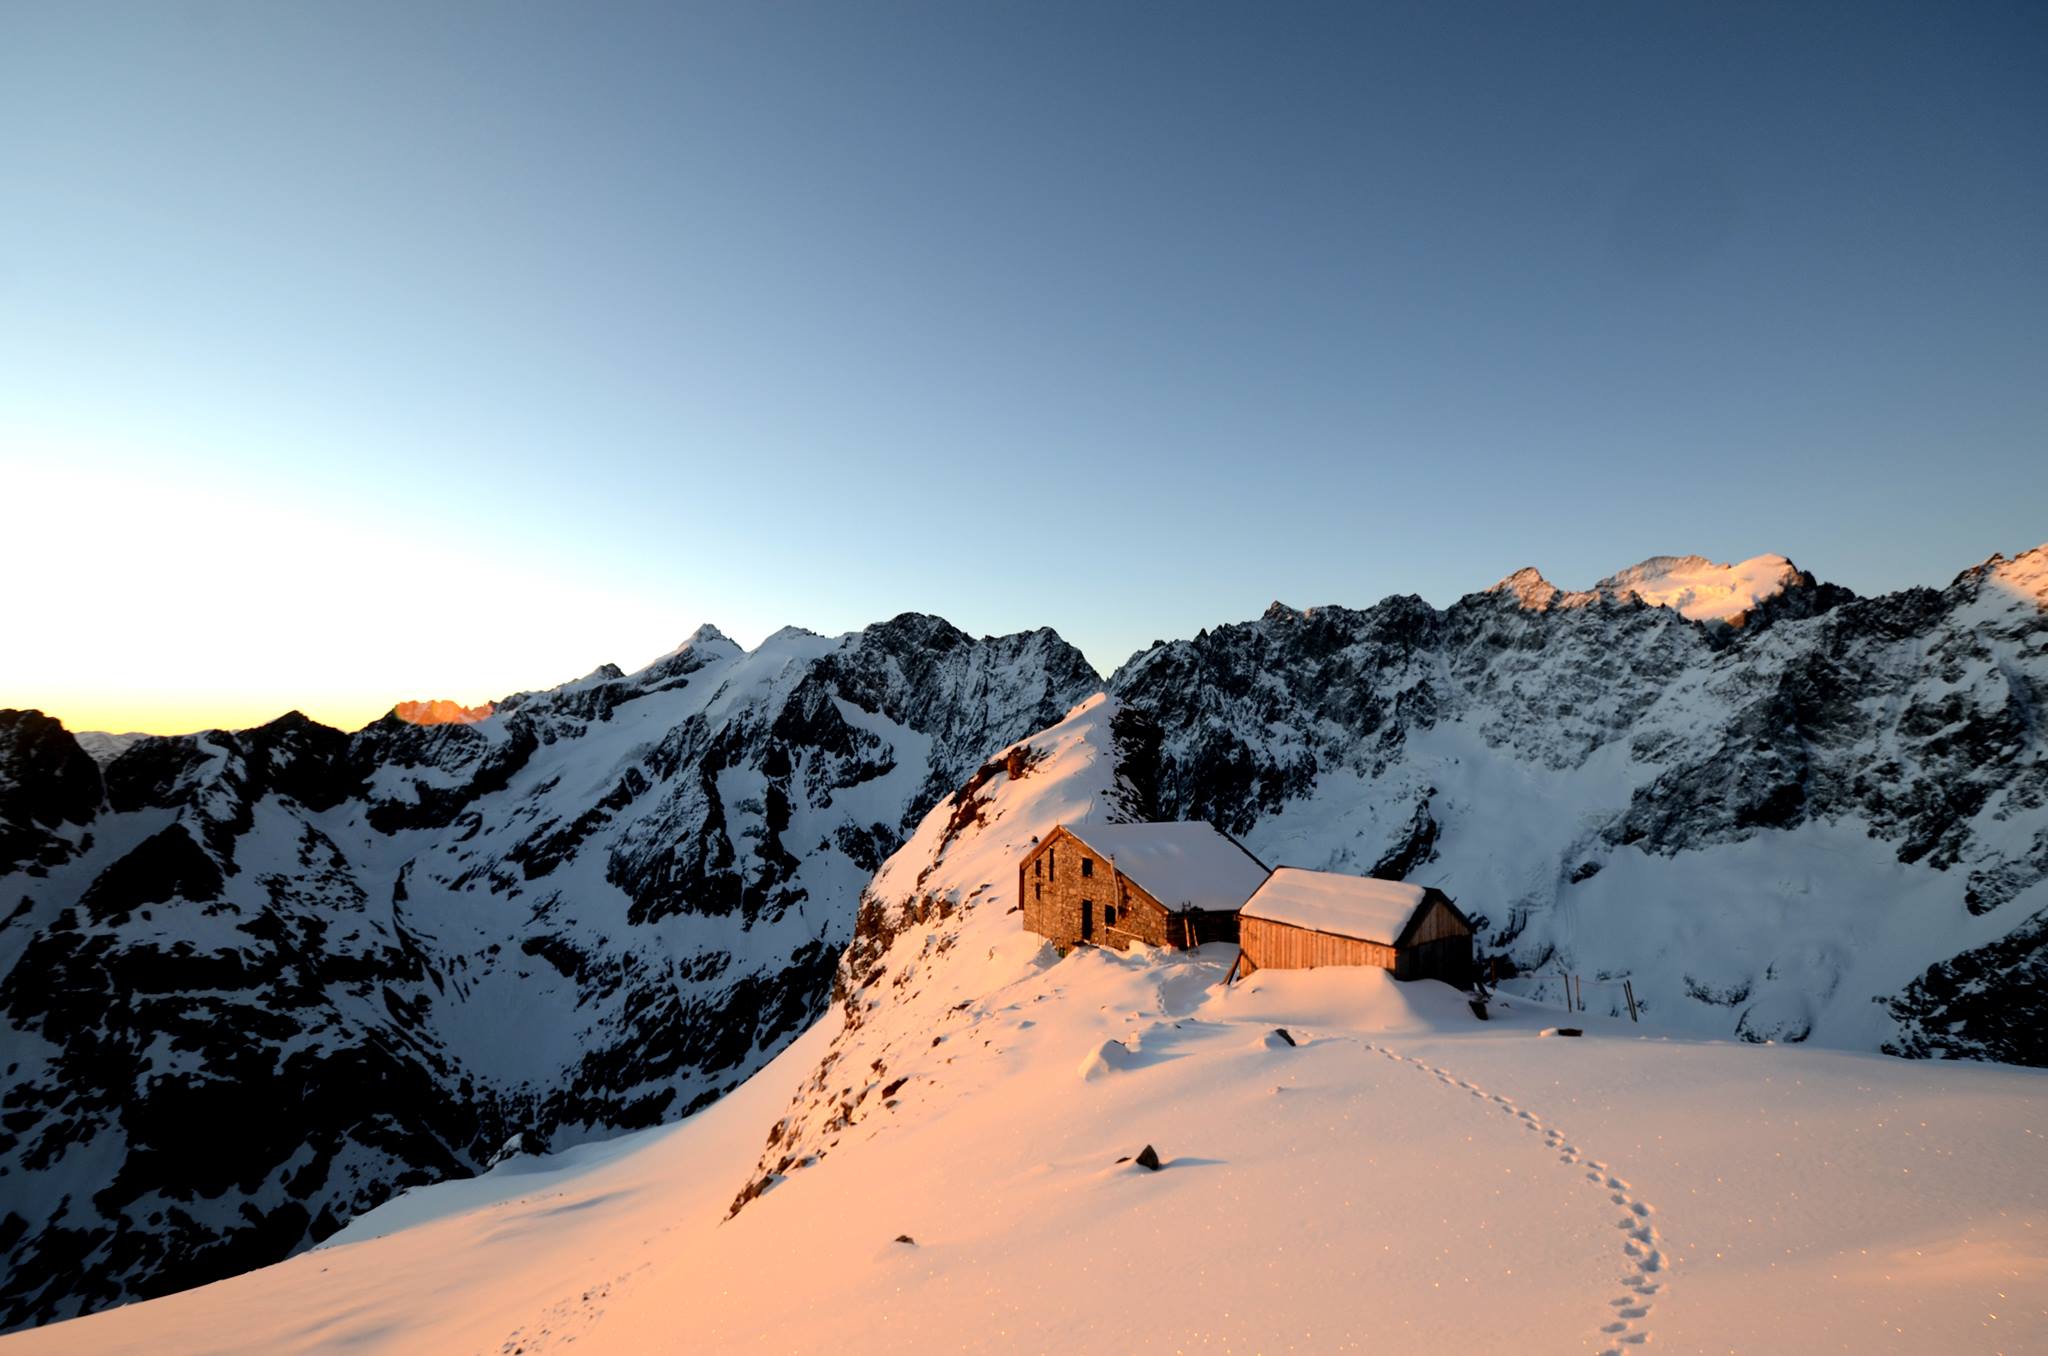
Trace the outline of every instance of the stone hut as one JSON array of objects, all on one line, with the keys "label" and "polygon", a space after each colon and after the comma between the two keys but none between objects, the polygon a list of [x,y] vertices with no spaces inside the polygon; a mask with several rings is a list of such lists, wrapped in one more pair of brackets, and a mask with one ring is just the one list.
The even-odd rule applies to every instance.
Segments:
[{"label": "stone hut", "polygon": [[1082,942],[1125,950],[1135,941],[1175,949],[1238,939],[1237,911],[1268,876],[1268,868],[1233,839],[1204,821],[1164,823],[1061,825],[1034,845],[1019,865],[1019,892],[1026,928],[1050,938],[1064,950]]},{"label": "stone hut", "polygon": [[1283,866],[1272,873],[1239,912],[1241,956],[1233,972],[1247,975],[1261,968],[1313,968],[1325,966],[1372,966],[1392,971],[1398,980],[1436,978],[1462,988],[1472,981],[1473,926],[1442,891],[1429,887]]}]

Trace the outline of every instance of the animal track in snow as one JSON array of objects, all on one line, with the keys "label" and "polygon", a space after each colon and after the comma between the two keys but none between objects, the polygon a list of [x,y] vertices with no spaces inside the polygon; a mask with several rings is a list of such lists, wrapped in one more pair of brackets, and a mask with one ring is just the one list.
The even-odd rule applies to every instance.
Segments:
[{"label": "animal track in snow", "polygon": [[1625,1265],[1619,1282],[1629,1292],[1607,1302],[1612,1315],[1599,1327],[1599,1337],[1610,1343],[1602,1348],[1601,1356],[1622,1356],[1625,1350],[1647,1343],[1650,1333],[1641,1323],[1647,1318],[1669,1264],[1659,1244],[1661,1239],[1650,1219],[1656,1208],[1635,1196],[1627,1180],[1610,1172],[1608,1163],[1584,1157],[1563,1131],[1546,1124],[1539,1115],[1523,1108],[1507,1096],[1494,1093],[1445,1069],[1367,1041],[1364,1048],[1437,1077],[1440,1081],[1502,1111],[1529,1130],[1542,1133],[1545,1147],[1556,1152],[1562,1165],[1584,1167],[1584,1180],[1609,1194],[1609,1201],[1626,1212],[1615,1224],[1623,1236],[1622,1249]]}]

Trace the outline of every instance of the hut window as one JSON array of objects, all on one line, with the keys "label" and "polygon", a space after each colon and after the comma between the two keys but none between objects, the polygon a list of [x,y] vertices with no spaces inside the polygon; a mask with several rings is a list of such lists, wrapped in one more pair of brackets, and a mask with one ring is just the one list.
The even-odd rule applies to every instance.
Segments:
[{"label": "hut window", "polygon": [[1034,900],[1042,900],[1042,884],[1035,883],[1033,887],[1034,891]]},{"label": "hut window", "polygon": [[1056,848],[1048,850],[1047,856],[1048,866],[1048,874],[1056,877]]},{"label": "hut window", "polygon": [[1081,861],[1081,875],[1084,877],[1092,877],[1093,873],[1094,861],[1084,857]]},{"label": "hut window", "polygon": [[1033,873],[1035,877],[1042,877],[1044,873],[1043,870],[1043,858],[1035,858],[1033,862]]},{"label": "hut window", "polygon": [[1105,924],[1112,926],[1116,924],[1119,916],[1116,905],[1104,904],[1104,916]]}]

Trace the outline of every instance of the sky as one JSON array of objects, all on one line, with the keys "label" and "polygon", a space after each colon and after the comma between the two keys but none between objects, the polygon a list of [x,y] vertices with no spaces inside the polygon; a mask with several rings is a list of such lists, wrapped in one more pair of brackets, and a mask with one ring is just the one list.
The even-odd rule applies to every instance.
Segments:
[{"label": "sky", "polygon": [[1053,625],[1106,672],[1143,645],[1263,611],[1415,593],[1441,606],[1529,564],[1576,588],[1652,554],[1784,555],[1865,594],[1927,583],[2048,540],[2048,16],[2042,4],[1291,3],[238,4],[0,3],[0,706],[39,706],[77,729],[173,731],[257,723],[292,708],[351,729],[409,697],[479,701],[657,657],[707,621],[749,646],[785,624],[836,634],[908,610],[937,612],[977,635]]}]

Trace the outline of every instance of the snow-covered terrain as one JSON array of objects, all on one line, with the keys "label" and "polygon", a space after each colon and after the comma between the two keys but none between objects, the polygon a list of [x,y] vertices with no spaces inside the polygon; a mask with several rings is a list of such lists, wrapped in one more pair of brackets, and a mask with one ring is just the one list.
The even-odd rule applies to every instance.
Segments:
[{"label": "snow-covered terrain", "polygon": [[[807,1027],[833,993],[918,1002],[915,965],[874,969],[901,935],[934,949],[962,946],[953,923],[976,912],[933,864],[972,840],[1014,775],[1002,747],[1051,724],[1104,681],[1051,631],[975,641],[934,618],[907,615],[843,638],[786,630],[749,653],[709,628],[636,675],[612,669],[426,725],[390,716],[350,736],[292,715],[259,729],[136,741],[101,765],[53,719],[0,711],[0,1007],[8,1047],[0,1093],[0,1320],[26,1323],[202,1283],[303,1250],[403,1187],[470,1175],[511,1150],[568,1149],[708,1106]],[[1528,571],[1442,609],[1397,596],[1368,609],[1286,607],[1145,650],[1112,675],[1117,778],[1026,772],[1054,818],[1210,818],[1266,860],[1442,886],[1472,918],[1523,1002],[1555,1001],[1572,974],[1597,1016],[1622,1014],[1626,980],[1659,1033],[2048,1065],[2048,548],[1967,569],[1948,585],[1863,600],[1787,566],[1658,558],[1570,596]],[[785,1135],[725,1175],[724,1206],[830,1156],[830,1122],[868,1114],[826,1099],[862,1078],[826,1078],[800,1097]],[[932,1010],[922,1031],[845,1067],[907,1063],[958,1018]],[[1128,1060],[1099,1043],[1056,1055],[1061,1069]],[[930,806],[936,840],[889,857]],[[945,984],[973,1012],[982,980],[962,970]]]},{"label": "snow-covered terrain", "polygon": [[[1020,853],[1055,824],[1123,819],[1142,798],[1143,730],[1098,697],[931,813],[871,886],[834,1011],[741,1089],[685,1122],[407,1193],[292,1261],[196,1290],[0,1339],[4,1352],[501,1352],[698,1350],[1473,1351],[2031,1351],[2048,1343],[2048,1074],[1990,1065],[1922,1063],[1805,1047],[1693,1040],[1596,1013],[1573,1016],[1585,1037],[1553,1035],[1563,1011],[1511,997],[1478,1022],[1459,995],[1431,981],[1402,986],[1378,971],[1263,972],[1233,989],[1220,986],[1230,953],[1055,952],[1021,928],[1010,896]],[[1150,1145],[1160,1170],[1128,1162]]]}]

